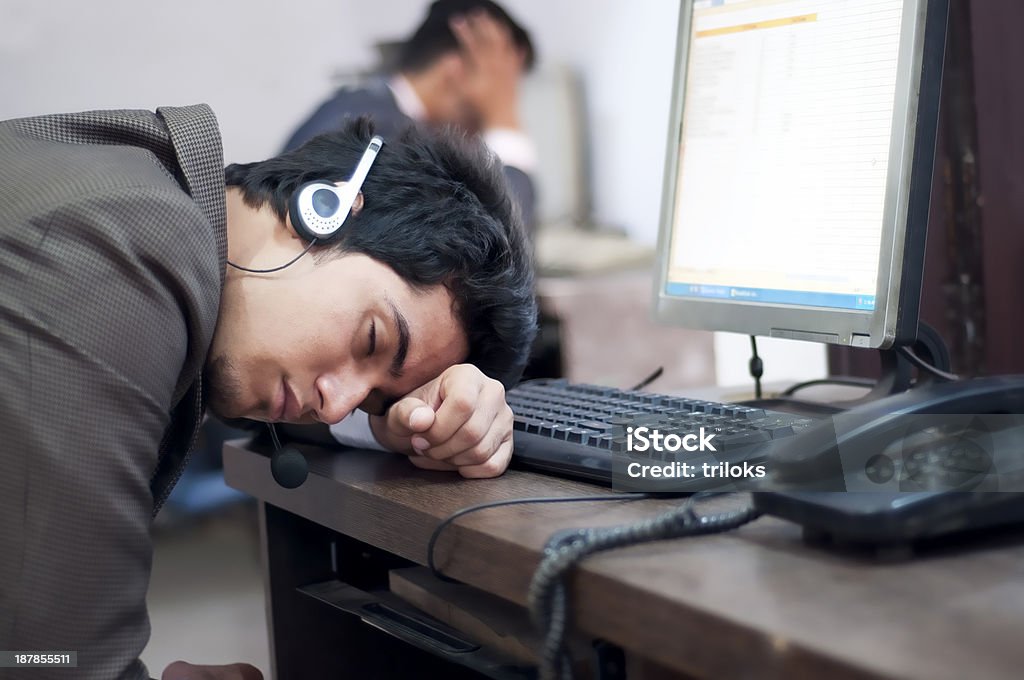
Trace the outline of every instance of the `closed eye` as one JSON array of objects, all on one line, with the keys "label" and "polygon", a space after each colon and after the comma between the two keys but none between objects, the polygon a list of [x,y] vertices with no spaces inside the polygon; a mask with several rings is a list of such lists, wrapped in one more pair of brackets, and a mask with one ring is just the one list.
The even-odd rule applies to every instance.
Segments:
[{"label": "closed eye", "polygon": [[376,329],[375,320],[371,320],[369,330],[368,351],[367,356],[373,356],[376,348]]}]

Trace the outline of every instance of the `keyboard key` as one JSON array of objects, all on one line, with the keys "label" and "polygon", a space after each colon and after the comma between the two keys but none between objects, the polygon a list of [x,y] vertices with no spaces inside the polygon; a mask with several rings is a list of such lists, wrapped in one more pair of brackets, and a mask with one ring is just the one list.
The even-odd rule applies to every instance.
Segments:
[{"label": "keyboard key", "polygon": [[773,439],[778,439],[795,434],[793,426],[789,424],[779,425],[770,427],[766,431],[770,434]]},{"label": "keyboard key", "polygon": [[586,443],[590,434],[588,430],[577,428],[570,428],[567,433],[567,441],[575,443]]},{"label": "keyboard key", "polygon": [[615,427],[612,423],[603,421],[587,420],[583,420],[576,423],[580,427],[600,431],[610,431]]},{"label": "keyboard key", "polygon": [[553,427],[553,435],[552,435],[554,439],[563,440],[567,439],[568,432],[571,428],[563,424],[559,423]]},{"label": "keyboard key", "polygon": [[725,451],[737,447],[751,445],[766,442],[772,439],[771,435],[766,431],[752,430],[754,431],[729,433],[716,436],[712,443],[717,446],[721,445]]}]

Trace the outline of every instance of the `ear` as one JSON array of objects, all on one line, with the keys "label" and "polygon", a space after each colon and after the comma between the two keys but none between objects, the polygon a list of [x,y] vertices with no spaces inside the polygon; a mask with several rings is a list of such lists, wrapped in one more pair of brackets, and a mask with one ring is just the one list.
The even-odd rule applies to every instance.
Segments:
[{"label": "ear", "polygon": [[287,236],[292,239],[301,240],[299,235],[294,228],[291,221],[290,214],[288,211],[286,211],[284,221],[284,226]]},{"label": "ear", "polygon": [[468,71],[468,65],[465,59],[459,51],[450,51],[439,57],[435,63],[435,66],[439,75],[439,80],[447,87],[460,87],[465,79]]}]

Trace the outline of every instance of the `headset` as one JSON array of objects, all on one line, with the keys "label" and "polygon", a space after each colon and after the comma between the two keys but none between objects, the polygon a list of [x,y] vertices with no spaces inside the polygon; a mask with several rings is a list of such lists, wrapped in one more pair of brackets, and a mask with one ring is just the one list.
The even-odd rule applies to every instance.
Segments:
[{"label": "headset", "polygon": [[267,423],[275,451],[271,454],[270,464],[272,476],[279,485],[288,489],[293,489],[303,485],[308,475],[308,462],[298,450],[289,446],[282,447],[278,437],[273,423]]},{"label": "headset", "polygon": [[[314,180],[300,185],[293,193],[289,203],[289,215],[292,226],[300,237],[309,242],[304,250],[284,265],[268,269],[252,269],[227,261],[230,266],[243,271],[261,274],[277,272],[290,266],[310,251],[315,244],[332,242],[340,233],[343,225],[355,205],[366,177],[384,143],[380,136],[373,136],[348,182],[340,187],[328,180]],[[267,423],[275,451],[271,456],[271,471],[274,479],[282,487],[292,489],[301,486],[308,476],[308,462],[299,451],[291,447],[282,447],[273,424]]]},{"label": "headset", "polygon": [[292,226],[296,233],[309,244],[299,255],[283,265],[268,269],[252,269],[227,261],[232,268],[252,273],[273,273],[289,267],[306,254],[314,245],[330,243],[338,237],[345,222],[356,203],[367,175],[384,143],[380,136],[373,136],[348,182],[340,187],[331,181],[322,179],[307,182],[299,186],[293,193],[289,202],[289,215]]},{"label": "headset", "polygon": [[383,138],[374,135],[347,184],[340,187],[333,183],[317,180],[305,183],[294,192],[289,203],[289,213],[293,227],[300,236],[308,241],[330,242],[339,234],[345,220],[354,206],[364,181],[383,143]]}]

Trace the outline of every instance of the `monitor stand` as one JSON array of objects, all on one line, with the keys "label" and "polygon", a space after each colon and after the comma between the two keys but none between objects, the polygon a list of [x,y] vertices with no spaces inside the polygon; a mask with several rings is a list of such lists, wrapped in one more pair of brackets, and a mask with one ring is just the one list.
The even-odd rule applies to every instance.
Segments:
[{"label": "monitor stand", "polygon": [[[825,403],[818,403],[785,397],[751,400],[742,403],[768,409],[815,417],[835,413],[877,400],[890,395],[906,391],[916,384],[931,382],[935,377],[923,371],[919,372],[917,383],[913,382],[914,366],[899,353],[899,346],[878,350],[881,361],[881,375],[868,392],[859,398]],[[944,341],[935,329],[923,322],[919,322],[917,337],[915,341],[906,345],[913,353],[927,363],[942,371],[950,371],[950,357]]]},{"label": "monitor stand", "polygon": [[[834,405],[844,409],[871,402],[881,398],[908,390],[915,384],[932,382],[936,377],[924,371],[920,371],[916,383],[912,380],[914,365],[900,354],[898,346],[883,350],[879,350],[881,361],[881,376],[870,391],[860,398],[841,402]],[[950,368],[950,356],[944,340],[934,328],[923,322],[919,322],[916,340],[906,345],[916,356],[940,371],[948,372]]]}]

